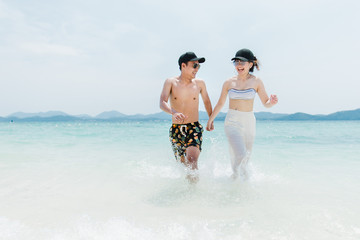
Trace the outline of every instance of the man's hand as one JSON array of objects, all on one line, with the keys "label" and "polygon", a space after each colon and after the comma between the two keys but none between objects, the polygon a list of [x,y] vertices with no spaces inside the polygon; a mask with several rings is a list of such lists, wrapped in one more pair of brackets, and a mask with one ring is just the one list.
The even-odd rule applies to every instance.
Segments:
[{"label": "man's hand", "polygon": [[177,113],[179,112],[173,114],[173,116],[174,120],[178,122],[180,122],[180,123],[185,121],[186,118],[187,120],[187,116],[186,116],[182,113]]}]

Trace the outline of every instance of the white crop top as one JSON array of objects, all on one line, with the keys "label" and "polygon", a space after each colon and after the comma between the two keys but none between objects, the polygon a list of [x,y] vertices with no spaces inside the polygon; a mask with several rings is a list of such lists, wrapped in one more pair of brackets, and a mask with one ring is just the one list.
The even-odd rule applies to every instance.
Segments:
[{"label": "white crop top", "polygon": [[252,88],[242,90],[238,90],[233,88],[228,90],[228,94],[230,99],[236,99],[249,100],[254,99],[256,94],[256,90]]}]

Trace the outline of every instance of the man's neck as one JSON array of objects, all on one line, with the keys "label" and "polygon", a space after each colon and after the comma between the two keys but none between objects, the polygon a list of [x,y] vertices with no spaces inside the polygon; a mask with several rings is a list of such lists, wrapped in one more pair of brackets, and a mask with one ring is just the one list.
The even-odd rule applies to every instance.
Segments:
[{"label": "man's neck", "polygon": [[182,73],[179,77],[179,80],[185,83],[189,83],[192,82],[192,78],[193,80],[192,76],[187,75],[189,76],[187,76],[183,74]]}]

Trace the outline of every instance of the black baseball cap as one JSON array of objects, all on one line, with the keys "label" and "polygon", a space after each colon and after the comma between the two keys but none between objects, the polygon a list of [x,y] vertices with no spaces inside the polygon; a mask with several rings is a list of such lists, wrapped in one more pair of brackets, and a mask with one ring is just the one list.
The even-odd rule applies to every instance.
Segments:
[{"label": "black baseball cap", "polygon": [[236,52],[236,53],[235,57],[231,59],[232,61],[236,60],[249,61],[247,62],[251,61],[249,62],[256,60],[255,56],[254,55],[249,49],[244,49],[246,48],[242,49]]},{"label": "black baseball cap", "polygon": [[187,52],[183,54],[179,57],[178,63],[181,68],[181,66],[182,63],[186,63],[190,61],[199,61],[197,62],[201,63],[205,62],[205,58],[204,57],[198,58],[194,52]]}]

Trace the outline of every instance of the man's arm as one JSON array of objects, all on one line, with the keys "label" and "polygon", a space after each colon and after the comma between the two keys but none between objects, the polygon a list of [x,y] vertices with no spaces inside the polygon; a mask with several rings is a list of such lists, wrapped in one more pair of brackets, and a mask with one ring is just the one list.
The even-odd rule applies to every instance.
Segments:
[{"label": "man's arm", "polygon": [[206,129],[209,131],[215,130],[214,129],[214,123],[213,125],[214,120],[224,105],[225,104],[228,92],[230,81],[228,80],[229,81],[225,81],[223,85],[221,94],[217,103],[213,110],[212,114],[209,118]]},{"label": "man's arm", "polygon": [[163,111],[172,115],[174,113],[169,104],[168,101],[171,92],[172,82],[171,84],[171,79],[167,79],[164,84],[161,94],[160,99],[160,107]]},{"label": "man's arm", "polygon": [[203,100],[205,108],[209,117],[211,116],[212,112],[212,107],[210,99],[208,95],[208,94],[205,83],[203,80],[199,80],[199,82],[201,86],[201,96]]},{"label": "man's arm", "polygon": [[167,79],[164,84],[162,92],[160,98],[160,108],[165,112],[171,114],[176,121],[181,121],[185,119],[186,118],[184,114],[180,113],[179,113],[175,110],[171,108],[170,104],[168,102],[169,97],[171,93],[172,85],[172,81],[171,79]]}]

